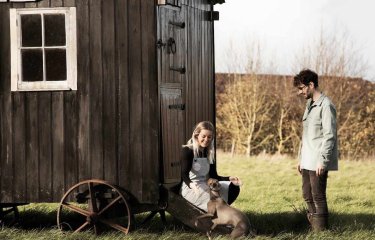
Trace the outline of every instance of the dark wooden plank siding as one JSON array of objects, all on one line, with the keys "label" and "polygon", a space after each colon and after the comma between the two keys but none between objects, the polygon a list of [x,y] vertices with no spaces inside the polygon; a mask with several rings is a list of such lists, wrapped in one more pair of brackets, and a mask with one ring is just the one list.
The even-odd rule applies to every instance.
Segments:
[{"label": "dark wooden plank siding", "polygon": [[137,196],[141,196],[141,189],[137,185],[143,186],[142,171],[142,157],[143,159],[142,144],[143,129],[142,122],[142,107],[143,103],[142,88],[142,60],[141,40],[142,36],[141,31],[141,1],[135,0],[129,0],[128,10],[129,28],[129,33],[132,37],[128,39],[129,49],[129,67],[129,79],[137,79],[140,81],[129,81],[129,94],[130,92],[129,100],[131,104],[129,109],[130,113],[130,141],[131,145],[130,152],[130,158],[132,162],[130,166],[132,176],[138,176],[129,180],[130,188],[131,192]]},{"label": "dark wooden plank siding", "polygon": [[63,5],[63,0],[49,0],[50,2],[50,6],[53,7],[62,7]]},{"label": "dark wooden plank siding", "polygon": [[116,37],[115,35],[114,0],[104,0],[102,5],[103,11],[102,9],[103,14],[102,18],[103,24],[103,94],[103,135],[104,139],[103,143],[104,147],[104,178],[111,182],[117,182],[117,160],[116,155],[117,145],[117,141],[116,137],[117,133],[117,123],[116,119],[117,117],[116,113],[117,107],[117,79],[115,75],[116,46],[115,43]]},{"label": "dark wooden plank siding", "polygon": [[25,103],[24,95],[20,93],[13,94],[13,119],[12,121],[14,125],[13,140],[13,145],[17,146],[17,150],[13,153],[14,161],[14,170],[15,168],[14,175],[14,201],[18,201],[26,198],[26,188],[24,187],[26,183],[26,166],[25,141],[26,137],[25,126],[25,108],[24,101]]},{"label": "dark wooden plank siding", "polygon": [[117,56],[118,76],[119,81],[118,84],[118,116],[119,120],[118,124],[118,163],[119,181],[119,185],[123,186],[127,186],[131,178],[130,143],[130,128],[129,121],[130,117],[129,104],[129,77],[129,60],[128,56],[129,52],[128,35],[129,30],[128,7],[128,1],[118,1],[117,3],[115,15],[117,20],[116,23],[116,38]]},{"label": "dark wooden plank siding", "polygon": [[102,5],[102,1],[95,0],[91,0],[90,3],[90,59],[91,66],[90,67],[91,71],[90,88],[90,135],[94,137],[90,137],[91,167],[92,178],[96,178],[103,179],[104,175],[103,168],[103,120],[103,106],[102,63],[102,13],[101,9]]},{"label": "dark wooden plank siding", "polygon": [[26,126],[26,169],[27,167],[26,176],[28,184],[27,193],[27,199],[30,201],[37,201],[39,197],[39,171],[30,171],[30,169],[39,169],[39,140],[38,142],[39,135],[38,128],[39,130],[38,117],[38,100],[36,92],[28,92],[26,95],[26,117],[25,115]]},{"label": "dark wooden plank siding", "polygon": [[90,132],[90,81],[91,77],[90,66],[90,58],[88,57],[90,52],[90,39],[89,10],[89,0],[79,0],[76,5],[77,11],[77,49],[79,49],[77,57],[77,63],[78,81],[77,85],[78,89],[77,93],[78,101],[78,144],[77,148],[78,174],[78,181],[86,180],[91,178],[90,157],[91,152],[90,147],[90,136],[93,136]]},{"label": "dark wooden plank siding", "polygon": [[4,3],[0,5],[0,28],[1,36],[0,47],[1,49],[0,54],[1,64],[0,66],[1,70],[0,74],[1,104],[1,110],[0,117],[1,123],[0,128],[1,140],[0,138],[1,146],[1,153],[0,157],[1,165],[1,175],[0,188],[1,186],[0,199],[1,202],[13,202],[13,180],[14,182],[13,173],[13,164],[12,125],[12,113],[11,102],[12,102],[10,90],[10,81],[5,81],[10,78],[10,51],[9,44],[10,38],[9,15],[9,4],[4,4]]},{"label": "dark wooden plank siding", "polygon": [[51,117],[52,107],[51,102],[52,96],[50,92],[43,92],[38,94],[38,104],[39,142],[39,159],[40,177],[41,175],[40,184],[40,199],[46,199],[46,201],[52,201],[52,178],[53,174],[52,163],[52,147],[51,134],[52,128]]},{"label": "dark wooden plank siding", "polygon": [[158,131],[159,127],[159,116],[158,111],[159,107],[157,99],[158,99],[158,84],[156,76],[157,69],[156,62],[156,51],[155,46],[156,40],[155,3],[151,1],[141,1],[142,31],[145,34],[142,34],[142,69],[143,95],[142,118],[144,127],[143,132],[143,155],[142,166],[143,170],[142,175],[143,182],[142,188],[143,192],[142,196],[142,200],[146,202],[153,202],[158,194],[159,189],[155,182],[159,180],[159,171],[154,171],[159,168],[159,153],[158,149],[159,147],[157,143],[159,139]]},{"label": "dark wooden plank siding", "polygon": [[64,157],[64,178],[65,190],[72,186],[78,182],[78,166],[77,161],[78,159],[77,155],[78,135],[78,115],[77,108],[78,110],[77,98],[77,94],[74,92],[66,92],[64,95]]},{"label": "dark wooden plank siding", "polygon": [[52,159],[53,165],[52,169],[53,173],[53,200],[57,202],[65,191],[64,171],[65,173],[64,156],[65,153],[64,148],[64,106],[63,97],[62,93],[58,92],[52,92],[52,123],[51,121],[52,128],[51,134],[52,144]]},{"label": "dark wooden plank siding", "polygon": [[41,1],[37,3],[37,7],[49,7],[50,5],[50,0],[44,0],[42,1]]},{"label": "dark wooden plank siding", "polygon": [[[78,111],[78,96],[77,92],[73,91],[64,92],[64,149],[65,153],[64,158],[65,171],[64,172],[64,178],[65,190],[78,182],[78,148],[77,150],[78,142],[78,119],[79,115]],[[65,7],[75,7],[75,3],[71,0],[59,0],[56,4],[60,4],[60,6]]]},{"label": "dark wooden plank siding", "polygon": [[[16,94],[12,94],[12,107],[13,113],[12,117],[13,139],[13,163],[14,161],[13,170],[14,178],[13,185],[13,201],[16,202],[23,199],[28,199],[30,195],[29,190],[25,188],[29,177],[34,177],[28,174],[27,170],[29,166],[38,165],[38,161],[37,157],[34,157],[30,146],[38,147],[37,138],[37,133],[35,131],[28,131],[27,126],[30,122],[30,120],[35,122],[35,114],[28,114],[26,103],[28,97],[24,94],[18,93]],[[37,3],[13,3],[12,8],[35,7]],[[34,187],[33,191],[38,188],[38,182],[35,182],[33,186]],[[26,144],[27,139],[31,140],[28,147]],[[20,171],[22,177],[17,177]],[[34,102],[38,100],[32,99],[31,104]]]},{"label": "dark wooden plank siding", "polygon": [[206,20],[206,15],[210,9],[210,5],[204,3],[200,1],[188,1],[181,7],[186,9],[187,14],[185,18],[187,25],[186,37],[187,41],[187,63],[186,102],[186,129],[187,135],[191,134],[192,129],[197,122],[207,120],[215,122],[215,116],[214,112],[215,108],[214,97],[214,80],[213,41],[213,22]]}]

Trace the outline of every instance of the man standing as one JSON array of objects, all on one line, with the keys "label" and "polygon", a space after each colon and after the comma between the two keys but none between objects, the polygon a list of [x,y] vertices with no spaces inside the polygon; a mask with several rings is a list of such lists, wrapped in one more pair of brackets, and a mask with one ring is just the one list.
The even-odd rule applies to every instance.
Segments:
[{"label": "man standing", "polygon": [[313,230],[318,231],[327,229],[328,225],[328,210],[326,196],[326,192],[328,171],[338,170],[337,126],[336,121],[336,110],[331,100],[320,91],[318,85],[318,74],[306,68],[294,77],[294,86],[298,88],[298,94],[304,96],[307,101],[306,108],[303,117],[303,128],[302,145],[299,164],[297,168],[302,177],[302,184],[303,198],[307,204],[308,210],[307,216]]}]

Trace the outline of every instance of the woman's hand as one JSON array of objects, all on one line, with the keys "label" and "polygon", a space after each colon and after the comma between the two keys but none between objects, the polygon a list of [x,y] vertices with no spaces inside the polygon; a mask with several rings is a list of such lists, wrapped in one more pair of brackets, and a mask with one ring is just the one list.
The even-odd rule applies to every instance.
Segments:
[{"label": "woman's hand", "polygon": [[237,186],[241,186],[242,185],[242,181],[239,179],[241,178],[230,176],[229,179],[231,182],[232,183]]},{"label": "woman's hand", "polygon": [[191,182],[189,185],[190,188],[194,190],[192,191],[194,191],[195,195],[199,195],[199,187],[195,182]]}]

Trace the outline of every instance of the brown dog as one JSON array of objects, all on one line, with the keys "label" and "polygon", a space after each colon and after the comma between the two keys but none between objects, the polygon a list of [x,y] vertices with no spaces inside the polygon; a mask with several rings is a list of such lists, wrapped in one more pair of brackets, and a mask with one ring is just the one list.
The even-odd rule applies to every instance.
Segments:
[{"label": "brown dog", "polygon": [[207,230],[207,235],[211,240],[210,235],[211,231],[218,225],[230,225],[234,227],[230,235],[232,239],[247,235],[250,230],[250,222],[246,215],[239,210],[232,207],[227,204],[220,196],[220,184],[218,180],[211,178],[207,182],[210,189],[210,200],[207,205],[208,209],[207,213],[197,217],[196,224],[197,226],[199,219],[206,218],[211,218],[213,224],[209,230]]}]

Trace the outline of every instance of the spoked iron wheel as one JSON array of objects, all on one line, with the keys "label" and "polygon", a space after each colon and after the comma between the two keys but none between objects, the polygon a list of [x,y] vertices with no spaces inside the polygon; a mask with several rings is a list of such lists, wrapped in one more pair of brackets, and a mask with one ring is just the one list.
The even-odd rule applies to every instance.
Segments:
[{"label": "spoked iron wheel", "polygon": [[57,215],[57,219],[58,227],[62,230],[68,230],[76,232],[91,230],[98,234],[103,231],[114,229],[127,234],[132,223],[131,222],[133,218],[127,201],[126,195],[116,187],[102,180],[87,180],[79,183],[70,188],[63,197],[60,203]]}]

